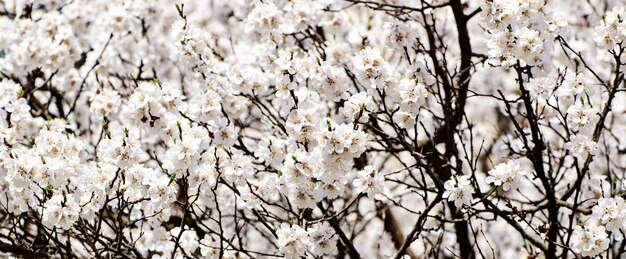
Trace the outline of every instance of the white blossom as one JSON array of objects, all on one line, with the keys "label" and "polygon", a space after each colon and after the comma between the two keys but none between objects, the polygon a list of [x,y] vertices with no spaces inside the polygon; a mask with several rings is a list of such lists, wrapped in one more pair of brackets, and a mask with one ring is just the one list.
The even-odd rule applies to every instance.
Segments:
[{"label": "white blossom", "polygon": [[585,159],[587,155],[595,155],[597,152],[597,143],[589,139],[587,136],[578,134],[580,135],[574,135],[570,137],[570,141],[566,143],[564,147],[572,152],[575,156],[580,158]]},{"label": "white blossom", "polygon": [[473,192],[474,192],[469,176],[465,175],[451,178],[444,183],[445,191],[443,194],[443,198],[447,199],[451,202],[454,202],[455,206],[460,207],[463,205],[470,205],[471,203]]},{"label": "white blossom", "polygon": [[575,226],[571,236],[572,250],[577,253],[584,257],[589,256],[596,256],[604,251],[608,248],[610,240],[609,240],[607,232],[603,226],[599,226],[592,224],[588,224],[583,227],[579,226]]},{"label": "white blossom", "polygon": [[383,190],[383,176],[378,173],[370,164],[362,170],[358,172],[358,177],[352,183],[358,193],[367,193],[368,197],[373,198],[375,195],[382,194]]},{"label": "white blossom", "polygon": [[518,160],[510,160],[509,162],[496,165],[493,169],[488,172],[489,176],[485,179],[488,184],[493,184],[496,186],[502,186],[504,191],[517,190],[522,180],[527,173],[520,164]]},{"label": "white blossom", "polygon": [[626,223],[626,205],[622,197],[616,197],[614,198],[602,198],[598,199],[597,205],[593,207],[592,212],[593,210],[592,218],[597,219],[600,223],[604,225],[608,231],[612,232],[617,238],[621,238],[623,236],[622,231],[626,229],[625,221]]},{"label": "white blossom", "polygon": [[277,231],[279,251],[283,253],[286,258],[298,258],[304,256],[307,250],[310,239],[309,235],[306,230],[296,225],[290,226],[284,222]]}]

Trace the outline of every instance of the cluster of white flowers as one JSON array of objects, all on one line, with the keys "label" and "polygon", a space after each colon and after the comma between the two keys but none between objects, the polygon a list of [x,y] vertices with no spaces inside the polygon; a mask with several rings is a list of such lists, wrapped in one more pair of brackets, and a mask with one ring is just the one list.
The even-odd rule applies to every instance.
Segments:
[{"label": "cluster of white flowers", "polygon": [[517,190],[522,180],[527,173],[520,164],[518,160],[511,160],[506,163],[501,163],[497,165],[491,170],[488,172],[489,176],[485,179],[488,184],[493,184],[496,186],[502,186],[503,191]]},{"label": "cluster of white flowers", "polygon": [[626,205],[622,197],[615,197],[613,198],[601,198],[597,200],[597,205],[593,207],[593,212],[591,218],[598,221],[598,222],[606,227],[606,229],[614,234],[616,238],[623,237],[623,231],[626,230]]},{"label": "cluster of white flowers", "polygon": [[97,89],[94,94],[91,98],[91,104],[89,110],[96,120],[100,121],[104,119],[105,117],[111,119],[116,119],[112,116],[116,116],[119,110],[121,103],[121,99],[118,92],[112,89]]},{"label": "cluster of white flowers", "polygon": [[351,122],[357,122],[366,123],[368,120],[369,111],[373,111],[376,109],[375,104],[372,97],[365,92],[358,92],[360,93],[351,96],[341,109],[342,109],[342,113],[347,121]]},{"label": "cluster of white flowers", "polygon": [[16,75],[23,76],[36,69],[42,70],[49,75],[53,73],[64,73],[71,69],[74,65],[73,60],[78,60],[84,49],[76,35],[70,19],[68,17],[56,12],[51,12],[50,14],[44,15],[37,22],[27,19],[22,19],[16,20],[14,24],[2,28],[6,33],[6,40],[0,40],[0,47],[4,52],[5,57],[0,60],[0,69]]},{"label": "cluster of white flowers", "polygon": [[308,244],[310,243],[310,239],[306,230],[296,225],[290,226],[284,222],[277,231],[278,243],[280,247],[280,251],[285,254],[285,258],[298,258],[303,255],[304,255],[308,248]]},{"label": "cluster of white flowers", "polygon": [[566,22],[550,13],[546,7],[547,1],[538,1],[532,0],[526,1],[494,0],[492,1],[481,1],[481,14],[487,25],[490,33],[487,43],[489,57],[496,59],[497,63],[506,68],[519,62],[521,66],[527,66],[536,67],[535,72],[548,71],[553,69],[545,63],[554,47],[554,39],[561,27],[567,26]]},{"label": "cluster of white flowers", "polygon": [[622,197],[612,197],[610,198],[601,198],[597,200],[597,204],[592,209],[592,213],[583,226],[576,226],[571,234],[572,250],[583,256],[597,256],[601,253],[605,252],[611,241],[607,232],[612,232],[612,237],[618,240],[622,240],[626,229],[626,204]]},{"label": "cluster of white flowers", "polygon": [[0,129],[1,133],[0,138],[7,144],[11,145],[15,144],[21,137],[30,136],[35,133],[36,128],[35,125],[43,123],[43,121],[35,119],[31,116],[30,109],[31,109],[23,95],[23,90],[19,85],[4,78],[0,83]]},{"label": "cluster of white flowers", "polygon": [[577,102],[570,106],[567,110],[567,121],[573,131],[580,131],[586,127],[593,124],[597,121],[598,113],[597,109],[585,104],[581,102]]},{"label": "cluster of white flowers", "polygon": [[95,213],[103,204],[105,196],[111,191],[109,184],[112,179],[111,171],[98,166],[94,163],[87,163],[83,157],[84,148],[83,143],[73,136],[67,134],[62,121],[47,122],[45,127],[34,140],[34,144],[32,148],[21,147],[12,149],[8,152],[4,153],[2,158],[4,173],[2,180],[3,185],[7,187],[3,198],[0,202],[10,213],[20,214],[33,209],[40,209],[39,201],[44,200],[43,211],[43,223],[48,227],[52,228],[58,226],[64,229],[69,229],[80,216],[87,219],[93,219]]},{"label": "cluster of white flowers", "polygon": [[472,196],[474,192],[471,181],[469,176],[465,175],[460,176],[453,176],[450,180],[446,181],[444,185],[445,191],[443,194],[443,198],[447,198],[449,202],[454,202],[455,206],[460,207],[464,205],[470,205],[472,200]]},{"label": "cluster of white flowers", "polygon": [[399,111],[395,113],[393,118],[395,123],[406,129],[409,129],[413,127],[417,121],[417,117],[419,113],[419,108],[423,105],[428,94],[426,88],[423,84],[407,78],[403,78],[400,82],[398,87],[399,89],[399,94],[402,101],[399,106]]},{"label": "cluster of white flowers", "polygon": [[354,60],[353,66],[354,66],[356,76],[361,82],[366,83],[369,87],[373,88],[382,87],[385,83],[385,81],[392,70],[389,63],[383,59],[380,52],[377,48],[367,47],[359,52],[358,56]]},{"label": "cluster of white flowers", "polygon": [[336,249],[334,245],[337,239],[328,223],[320,224],[316,227],[311,227],[307,230],[297,225],[290,226],[286,223],[283,223],[277,231],[278,241],[280,248],[280,252],[284,253],[284,258],[299,258],[305,255],[308,249],[313,255],[322,256],[333,254]]},{"label": "cluster of white flowers", "polygon": [[[303,114],[295,114],[287,120],[287,128],[293,131],[292,138],[282,143],[293,143],[284,148],[277,147],[277,151],[282,149],[287,151],[283,163],[278,169],[282,173],[281,178],[280,191],[286,195],[300,208],[316,208],[316,203],[326,198],[336,198],[343,189],[352,171],[353,159],[359,157],[365,150],[367,136],[364,132],[354,129],[354,124],[345,124],[333,125],[334,122],[327,121],[328,127],[321,126],[323,123],[321,118],[314,119],[315,113],[305,113]],[[260,157],[268,157],[273,160],[264,159],[267,165],[277,157],[272,156],[269,149],[264,148],[262,152],[256,151]]]},{"label": "cluster of white flowers", "polygon": [[585,135],[574,135],[570,137],[570,141],[566,143],[564,147],[577,157],[580,158],[585,159],[587,155],[595,155],[597,152],[597,143],[591,140]]},{"label": "cluster of white flowers", "polygon": [[375,197],[375,195],[382,194],[384,189],[383,182],[383,176],[378,173],[370,164],[362,170],[358,172],[358,178],[353,181],[354,186],[356,191],[362,193],[366,193],[371,198]]},{"label": "cluster of white flowers", "polygon": [[626,38],[626,10],[622,7],[620,8],[617,7],[603,15],[601,24],[595,27],[594,34],[594,40],[599,47],[612,50],[619,45],[623,43]]},{"label": "cluster of white flowers", "polygon": [[571,235],[572,250],[577,253],[584,257],[593,257],[605,251],[609,246],[610,241],[607,233],[605,227],[592,224],[586,224],[584,227],[580,226],[575,226],[573,231]]},{"label": "cluster of white flowers", "polygon": [[383,26],[385,35],[388,39],[387,43],[389,47],[401,52],[406,52],[414,46],[416,42],[417,37],[416,35],[418,26],[414,23],[410,22],[406,23],[393,20],[394,21],[386,22]]}]

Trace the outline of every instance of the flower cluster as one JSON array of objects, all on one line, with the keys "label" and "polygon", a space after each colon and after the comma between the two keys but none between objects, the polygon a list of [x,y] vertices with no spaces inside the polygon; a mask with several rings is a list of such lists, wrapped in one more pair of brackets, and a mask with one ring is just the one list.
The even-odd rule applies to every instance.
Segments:
[{"label": "flower cluster", "polygon": [[31,71],[38,69],[47,74],[58,73],[64,73],[71,69],[74,65],[72,61],[80,59],[80,54],[84,49],[80,41],[75,34],[74,27],[70,24],[72,21],[68,17],[57,12],[51,12],[50,14],[44,15],[37,22],[27,19],[20,19],[10,26],[2,27],[7,33],[6,40],[0,40],[0,47],[4,52],[4,58],[0,59],[0,69],[19,76],[24,76]]},{"label": "flower cluster", "polygon": [[[282,172],[279,190],[292,200],[299,208],[313,208],[323,199],[337,197],[343,190],[348,178],[352,173],[353,159],[359,157],[365,150],[367,136],[364,132],[354,129],[354,124],[345,124],[333,125],[328,121],[328,126],[323,129],[319,119],[312,119],[313,113],[302,113],[289,118],[287,127],[294,131],[293,138],[283,143],[293,142],[296,146],[283,148],[286,152],[283,163],[278,169]],[[260,156],[266,157],[272,155],[259,152]]]},{"label": "flower cluster", "polygon": [[564,147],[577,157],[585,159],[587,155],[595,155],[597,152],[597,143],[591,140],[585,135],[574,135],[570,137],[570,141],[566,143]]},{"label": "flower cluster", "polygon": [[387,43],[388,46],[398,51],[406,52],[414,46],[416,42],[417,36],[416,37],[417,25],[414,23],[404,23],[393,20],[394,21],[387,22],[383,25],[384,31],[385,36],[389,39]]},{"label": "flower cluster", "polygon": [[328,223],[314,227],[306,230],[296,225],[290,226],[284,222],[277,231],[278,243],[280,247],[280,251],[283,253],[285,258],[299,258],[304,255],[307,250],[310,250],[315,256],[322,256],[332,254],[334,251],[334,244],[337,240],[337,239]]},{"label": "flower cluster", "polygon": [[614,9],[610,11],[603,15],[601,24],[595,27],[593,39],[599,47],[611,50],[615,48],[619,45],[623,43],[626,38],[626,12],[624,8],[615,7]]},{"label": "flower cluster", "polygon": [[626,230],[626,226],[624,223],[626,219],[626,205],[622,197],[614,197],[610,198],[602,198],[598,199],[597,203],[592,209],[592,213],[587,222],[582,226],[576,226],[571,235],[573,251],[583,256],[589,256],[594,257],[605,251],[609,247],[610,241],[607,231],[612,233],[617,240],[623,240],[623,231]]},{"label": "flower cluster", "polygon": [[506,163],[501,163],[497,165],[491,170],[487,173],[490,175],[486,178],[486,182],[490,184],[494,184],[496,186],[502,186],[503,191],[517,190],[522,180],[527,173],[520,164],[518,160],[512,160]]},{"label": "flower cluster", "polygon": [[32,136],[35,132],[35,125],[43,123],[43,122],[32,117],[30,111],[31,109],[23,95],[23,89],[17,84],[6,79],[3,79],[0,83],[0,129],[2,133],[0,137],[4,142],[10,145],[15,144],[16,141],[25,136]]},{"label": "flower cluster", "polygon": [[561,27],[567,26],[566,22],[550,13],[546,7],[547,1],[522,1],[494,0],[492,1],[481,1],[482,15],[487,24],[490,34],[487,44],[489,51],[489,57],[496,59],[498,63],[505,68],[519,63],[523,66],[529,66],[538,68],[536,72],[543,71],[548,71],[552,68],[545,63],[554,47],[554,39]]},{"label": "flower cluster", "polygon": [[597,115],[598,111],[594,108],[581,102],[577,102],[570,106],[567,110],[567,122],[571,127],[573,131],[579,131],[590,125],[597,121]]},{"label": "flower cluster", "polygon": [[383,177],[378,173],[376,171],[370,164],[362,170],[358,172],[358,178],[353,181],[354,186],[356,191],[362,193],[366,193],[371,198],[378,194],[382,194],[384,189],[383,182]]},{"label": "flower cluster", "polygon": [[601,224],[605,226],[607,230],[615,234],[616,237],[620,237],[623,236],[623,231],[626,230],[626,205],[622,197],[615,197],[613,198],[602,198],[598,199],[597,205],[593,207],[593,212],[591,217],[596,220]]},{"label": "flower cluster", "polygon": [[579,226],[575,226],[573,232],[571,236],[572,241],[572,250],[577,253],[584,257],[591,256],[591,257],[596,256],[606,250],[609,246],[609,239],[604,227],[591,224],[592,225],[586,225],[583,227]]},{"label": "flower cluster", "polygon": [[459,177],[453,177],[449,180],[445,182],[445,191],[443,194],[443,198],[447,199],[451,202],[454,202],[455,206],[459,207],[465,205],[470,205],[472,200],[472,196],[474,192],[469,176],[463,175]]}]

